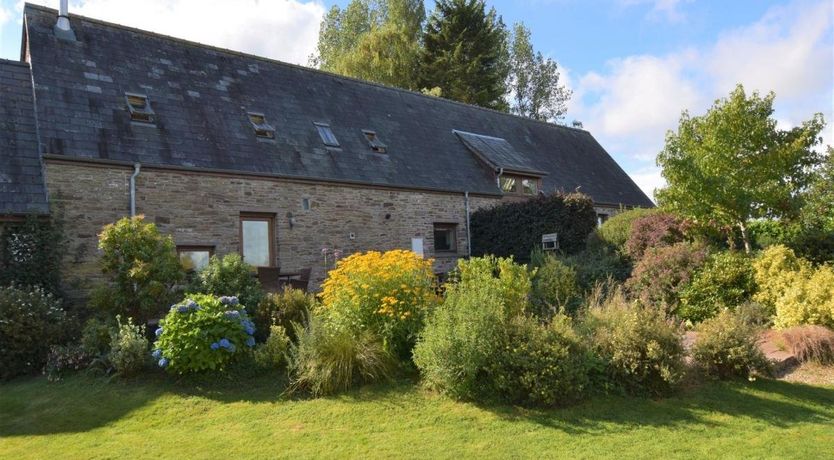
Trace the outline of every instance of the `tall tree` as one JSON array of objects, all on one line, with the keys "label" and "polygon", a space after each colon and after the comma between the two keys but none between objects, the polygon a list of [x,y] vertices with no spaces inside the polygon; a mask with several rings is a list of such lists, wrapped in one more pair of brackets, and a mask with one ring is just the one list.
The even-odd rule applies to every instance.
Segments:
[{"label": "tall tree", "polygon": [[513,34],[510,52],[510,72],[508,86],[512,102],[510,110],[514,114],[544,121],[559,121],[563,119],[567,111],[567,104],[572,94],[560,81],[561,76],[556,62],[549,58],[545,58],[541,53],[534,50],[531,40],[531,31],[522,23],[516,23],[513,28]]},{"label": "tall tree", "polygon": [[421,0],[352,0],[343,11],[337,6],[333,6],[322,21],[316,57],[311,57],[311,64],[325,70],[344,75],[408,89],[416,89],[421,33],[426,14]]},{"label": "tall tree", "polygon": [[692,117],[686,112],[682,114],[677,132],[667,132],[665,148],[658,156],[657,162],[668,185],[656,193],[659,203],[702,223],[711,222],[739,230],[746,251],[750,252],[750,238],[746,227],[751,219],[767,217],[785,219],[797,218],[802,192],[814,177],[813,169],[821,162],[821,157],[813,148],[821,142],[819,135],[824,126],[822,115],[818,114],[798,127],[788,130],[777,129],[776,122],[772,117],[774,93],[761,97],[755,91],[749,98],[740,84],[727,98],[718,100],[704,116]]},{"label": "tall tree", "polygon": [[438,88],[442,97],[498,110],[508,110],[508,105],[505,99],[509,56],[507,43],[508,33],[502,21],[493,8],[487,12],[484,0],[438,0],[435,9],[427,23],[421,60],[420,86],[427,90]]}]

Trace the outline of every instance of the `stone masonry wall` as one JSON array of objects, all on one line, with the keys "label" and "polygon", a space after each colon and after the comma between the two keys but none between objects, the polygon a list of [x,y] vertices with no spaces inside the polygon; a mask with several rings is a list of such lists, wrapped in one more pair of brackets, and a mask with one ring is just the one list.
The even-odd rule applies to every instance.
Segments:
[{"label": "stone masonry wall", "polygon": [[[294,271],[307,267],[313,268],[313,288],[325,277],[326,270],[321,248],[340,249],[344,255],[366,250],[411,249],[411,238],[423,238],[425,257],[435,257],[436,272],[447,271],[458,257],[467,254],[464,194],[422,192],[317,183],[307,183],[276,179],[199,173],[143,168],[136,181],[136,211],[158,226],[163,233],[172,235],[177,245],[213,245],[217,255],[240,251],[239,218],[242,212],[268,213],[274,215],[277,263],[283,271]],[[97,236],[103,226],[129,214],[129,179],[133,168],[47,161],[46,179],[53,204],[63,207],[68,243],[68,254],[65,261],[65,279],[74,297],[83,297],[101,278],[98,266]],[[433,223],[457,223],[457,254],[435,254],[433,247]],[[471,210],[497,203],[497,199],[487,197],[470,197]],[[309,199],[310,210],[303,209],[302,200]],[[294,222],[290,228],[290,213]]]}]

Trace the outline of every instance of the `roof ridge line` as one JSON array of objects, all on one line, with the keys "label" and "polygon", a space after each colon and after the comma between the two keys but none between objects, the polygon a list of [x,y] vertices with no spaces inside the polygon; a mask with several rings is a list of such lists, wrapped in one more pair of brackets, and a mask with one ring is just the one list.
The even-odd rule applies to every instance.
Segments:
[{"label": "roof ridge line", "polygon": [[14,60],[10,59],[0,58],[0,64],[6,64],[15,65],[23,67],[29,67],[29,64],[24,61]]},{"label": "roof ridge line", "polygon": [[[481,110],[561,129],[582,132],[590,134],[587,130],[535,119],[497,110],[444,98],[428,95],[421,92],[387,85],[360,79],[302,65],[287,62],[262,56],[203,43],[134,27],[76,14],[70,12],[69,19],[77,18],[107,26],[121,29],[157,38],[170,40],[187,45],[254,59],[270,63],[289,67],[304,71],[314,72],[331,77],[407,94],[414,95],[433,100]],[[41,5],[25,2],[24,11],[29,8],[57,14],[58,10]]]}]

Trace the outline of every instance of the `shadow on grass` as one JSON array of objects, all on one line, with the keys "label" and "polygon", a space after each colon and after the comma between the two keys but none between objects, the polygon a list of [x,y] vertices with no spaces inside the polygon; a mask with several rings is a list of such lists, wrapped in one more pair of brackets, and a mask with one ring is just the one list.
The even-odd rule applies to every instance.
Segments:
[{"label": "shadow on grass", "polygon": [[[532,410],[503,405],[471,405],[497,415],[504,421],[526,420],[569,433],[602,434],[630,430],[643,426],[715,426],[724,423],[720,417],[706,417],[711,414],[751,418],[777,427],[803,422],[831,422],[834,418],[834,389],[766,380],[751,384],[733,383],[710,383],[662,400],[621,397],[601,397],[567,408],[548,410]],[[224,403],[238,402],[271,403],[282,400],[304,403],[304,397],[281,398],[286,376],[277,373],[251,378],[200,379],[190,378],[176,380],[164,375],[148,375],[135,380],[107,382],[103,379],[80,375],[55,383],[49,383],[43,378],[23,379],[0,385],[0,437],[82,432],[101,427],[119,419],[165,395],[206,398]],[[415,389],[414,380],[404,379],[391,384],[365,387],[324,399],[347,403],[383,405],[404,413],[439,404],[458,404],[447,400],[438,400]],[[446,411],[442,407],[432,409]]]}]

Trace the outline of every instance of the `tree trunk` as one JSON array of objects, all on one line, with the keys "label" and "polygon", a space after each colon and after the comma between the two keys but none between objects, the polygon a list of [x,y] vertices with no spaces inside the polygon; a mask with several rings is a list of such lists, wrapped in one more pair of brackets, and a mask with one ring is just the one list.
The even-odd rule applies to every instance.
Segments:
[{"label": "tree trunk", "polygon": [[744,245],[745,253],[749,254],[751,251],[751,247],[748,234],[747,229],[744,222],[739,222],[739,227]]}]

